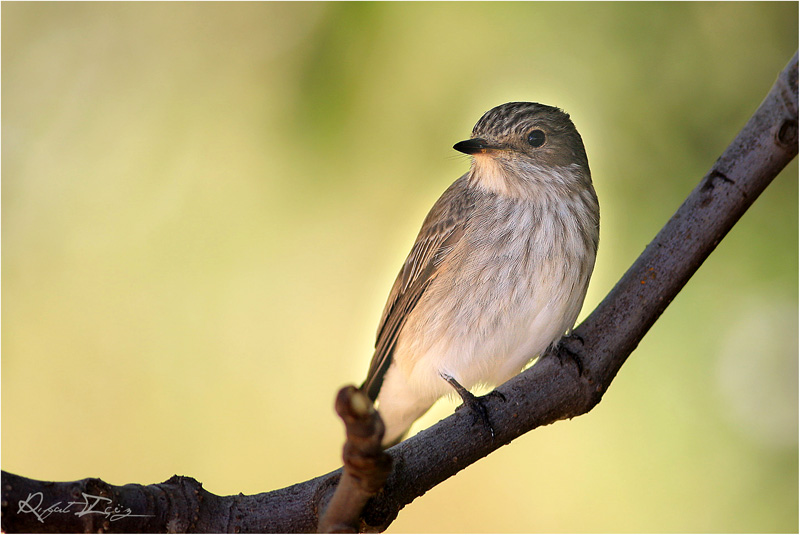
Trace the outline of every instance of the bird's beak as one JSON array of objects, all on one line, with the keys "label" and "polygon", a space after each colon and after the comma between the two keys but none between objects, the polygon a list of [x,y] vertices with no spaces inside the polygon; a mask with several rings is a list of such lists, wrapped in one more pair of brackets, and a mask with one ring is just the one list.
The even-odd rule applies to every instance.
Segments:
[{"label": "bird's beak", "polygon": [[502,147],[491,144],[485,140],[480,138],[474,138],[457,143],[452,147],[456,150],[466,154],[470,154],[485,153],[489,151],[502,149]]}]

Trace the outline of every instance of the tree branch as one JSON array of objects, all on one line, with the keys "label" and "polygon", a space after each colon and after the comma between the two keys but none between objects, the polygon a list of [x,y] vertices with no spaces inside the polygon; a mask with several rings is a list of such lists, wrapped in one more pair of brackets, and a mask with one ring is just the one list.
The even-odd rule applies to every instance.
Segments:
[{"label": "tree branch", "polygon": [[[498,388],[505,398],[489,397],[486,404],[496,437],[493,441],[488,434],[475,434],[469,414],[457,413],[388,450],[395,464],[382,492],[368,502],[362,514],[361,529],[384,530],[406,504],[465,467],[534,428],[590,411],[599,401],[622,365],[663,311],[755,199],[798,153],[798,57],[796,53],[751,119],[661,231],[592,314],[560,346],[557,355],[545,355],[533,367]],[[341,474],[341,470],[279,490],[252,496],[216,496],[204,491],[194,479],[174,477],[161,485],[113,487],[95,479],[62,484],[39,482],[2,472],[2,528],[6,531],[172,531],[309,532],[317,530],[319,511],[329,502]],[[53,511],[43,522],[19,504],[31,503],[30,494],[42,492],[41,511],[55,503],[78,502],[69,513],[81,507],[81,492],[106,497],[135,514],[152,516],[113,520],[98,514],[81,516]],[[582,362],[583,374],[567,363],[572,355]]]},{"label": "tree branch", "polygon": [[334,493],[319,522],[318,533],[358,533],[361,522],[361,513],[368,500],[379,492],[384,485],[392,466],[392,459],[383,449],[381,445],[385,429],[383,422],[368,397],[354,386],[348,386],[340,390],[335,403],[337,412],[346,425],[347,438],[343,451],[344,471]]}]

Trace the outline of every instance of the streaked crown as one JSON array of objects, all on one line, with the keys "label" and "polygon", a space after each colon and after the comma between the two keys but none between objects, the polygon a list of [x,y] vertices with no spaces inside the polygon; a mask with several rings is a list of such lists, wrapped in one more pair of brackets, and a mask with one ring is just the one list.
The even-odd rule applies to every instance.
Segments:
[{"label": "streaked crown", "polygon": [[475,125],[472,134],[473,139],[483,139],[490,146],[507,149],[523,153],[544,165],[557,166],[564,166],[577,163],[588,171],[588,162],[581,137],[567,113],[555,107],[529,102],[511,102],[496,107],[486,112]]}]

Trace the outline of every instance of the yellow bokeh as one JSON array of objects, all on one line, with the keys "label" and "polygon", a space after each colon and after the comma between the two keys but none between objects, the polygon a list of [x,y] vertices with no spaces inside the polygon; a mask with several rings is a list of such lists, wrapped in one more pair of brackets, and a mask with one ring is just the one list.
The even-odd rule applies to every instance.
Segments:
[{"label": "yellow bokeh", "polygon": [[[600,254],[582,318],[600,301],[744,125],[797,47],[797,3],[211,3],[2,3],[2,469],[29,477],[57,481],[96,476],[114,484],[162,482],[175,473],[195,477],[214,494],[259,493],[306,480],[339,467],[343,430],[332,409],[338,387],[364,379],[384,299],[428,209],[443,190],[469,166],[450,146],[466,137],[482,112],[508,100],[532,100],[565,108],[583,135],[602,209]],[[626,364],[597,408],[587,415],[534,431],[463,471],[404,508],[390,532],[796,532],[798,528],[797,162],[776,179],[667,310]],[[428,426],[452,412],[455,403],[443,400],[414,429]]]}]

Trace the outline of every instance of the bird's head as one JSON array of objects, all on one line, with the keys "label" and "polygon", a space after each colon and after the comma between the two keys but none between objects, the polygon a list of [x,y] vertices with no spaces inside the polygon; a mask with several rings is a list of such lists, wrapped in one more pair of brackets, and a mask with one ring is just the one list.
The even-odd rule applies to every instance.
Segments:
[{"label": "bird's head", "polygon": [[512,102],[495,107],[484,114],[474,127],[471,138],[456,144],[453,148],[473,157],[471,178],[477,186],[497,193],[511,196],[530,195],[549,185],[571,189],[592,186],[587,158],[581,137],[568,115],[560,109],[536,103],[522,102]]}]

